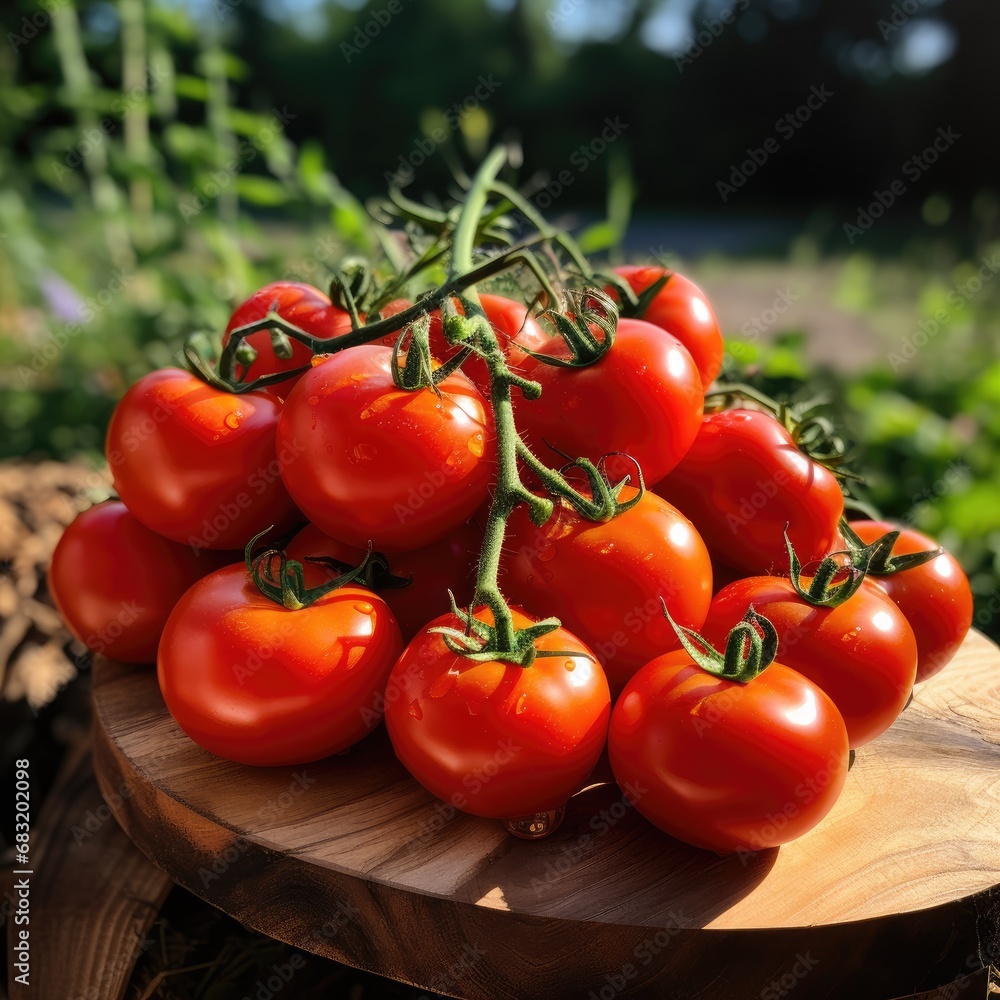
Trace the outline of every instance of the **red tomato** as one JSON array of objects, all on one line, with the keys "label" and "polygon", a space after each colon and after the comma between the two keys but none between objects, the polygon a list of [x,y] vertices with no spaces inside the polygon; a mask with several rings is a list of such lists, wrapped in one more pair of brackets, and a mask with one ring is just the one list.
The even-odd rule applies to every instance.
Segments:
[{"label": "red tomato", "polygon": [[[480,303],[498,338],[500,346],[506,354],[508,366],[522,373],[536,363],[522,348],[541,352],[553,339],[529,313],[526,306],[514,300],[486,293],[479,293]],[[435,309],[430,315],[429,343],[433,356],[442,361],[454,353],[456,349],[445,341],[440,311]],[[489,400],[490,394],[489,371],[480,357],[472,356],[462,364],[462,370]],[[413,304],[407,300],[395,300],[380,310],[383,317],[397,314]],[[398,337],[397,332],[380,341],[386,346],[391,346]],[[457,303],[460,314],[465,311]]]},{"label": "red tomato", "polygon": [[393,614],[379,596],[362,587],[347,585],[326,595],[304,609],[290,611],[261,594],[242,564],[225,567],[199,581],[183,596],[166,623],[158,655],[158,677],[163,698],[172,716],[192,739],[211,753],[245,764],[275,766],[304,763],[332,755],[356,743],[379,723],[385,681],[403,645]]},{"label": "red tomato", "polygon": [[777,659],[805,676],[826,692],[843,716],[852,749],[865,744],[889,728],[905,706],[913,687],[918,655],[913,633],[904,616],[877,585],[866,579],[856,593],[837,607],[815,606],[797,594],[789,580],[775,577],[750,577],[731,584],[715,595],[702,631],[709,642],[721,643],[750,606],[773,623],[779,638]]},{"label": "red tomato", "polygon": [[[232,330],[264,318],[271,311],[277,312],[285,320],[317,338],[330,339],[351,331],[351,319],[347,312],[332,304],[328,296],[311,285],[289,281],[279,281],[267,285],[257,291],[235,309],[223,336],[223,347],[228,343]],[[244,381],[249,381],[269,374],[292,370],[309,364],[313,353],[305,346],[291,337],[292,355],[289,359],[278,358],[274,353],[269,330],[263,330],[244,339],[259,353],[257,357],[244,374]],[[285,399],[298,378],[291,378],[262,390]]]},{"label": "red tomato", "polygon": [[440,396],[428,388],[415,391],[396,389],[391,376],[391,350],[380,346],[365,345],[319,360],[289,395],[278,426],[278,449],[296,450],[302,457],[281,470],[289,491],[310,520],[323,532],[354,545],[392,551],[420,548],[443,537],[468,519],[485,499],[495,463],[494,437],[482,395],[461,372],[451,375],[438,385]]},{"label": "red tomato", "polygon": [[82,512],[66,529],[54,551],[48,574],[48,591],[71,633],[91,650],[125,662],[154,663],[161,632],[174,605],[195,581],[227,562],[241,558],[237,553],[202,553],[158,535],[137,521],[120,501],[110,500]]},{"label": "red tomato", "polygon": [[[557,504],[554,515],[541,527],[533,526],[523,504],[514,510],[505,540],[505,572],[500,581],[511,601],[539,615],[555,615],[597,653],[613,691],[620,690],[637,669],[662,652],[678,647],[676,634],[662,613],[661,598],[678,624],[697,629],[703,624],[711,601],[712,575],[708,552],[690,521],[655,494],[647,493],[634,507],[606,522],[588,521],[566,502]],[[625,486],[619,499],[624,502],[634,497],[637,490]],[[596,588],[590,596],[581,586]]]},{"label": "red tomato", "polygon": [[[546,443],[575,458],[585,457],[593,461],[613,452],[624,452],[639,464],[649,484],[665,476],[683,458],[699,430],[704,400],[701,381],[691,356],[679,342],[648,322],[623,318],[618,324],[614,347],[596,363],[577,369],[536,363],[529,374],[544,387],[539,400],[517,402],[518,423],[523,436],[538,457],[551,455]],[[562,357],[566,350],[561,338],[553,338],[542,352]],[[614,461],[608,463],[612,477],[632,472],[630,462]]]},{"label": "red tomato", "polygon": [[291,446],[276,452],[275,437],[282,402],[260,391],[235,396],[209,386],[190,373],[170,367],[150,373],[134,384],[116,406],[107,432],[106,452],[118,495],[137,519],[157,533],[199,549],[242,549],[252,536],[272,525],[289,527],[298,515],[281,479],[281,467],[296,461],[300,453]]},{"label": "red tomato", "polygon": [[821,558],[836,547],[844,497],[835,476],[798,449],[784,427],[769,413],[736,408],[706,415],[695,440],[678,467],[654,489],[688,516],[702,535],[713,558],[748,575],[774,572],[784,574],[789,570],[783,530],[787,521],[789,536],[803,565]]},{"label": "red tomato", "polygon": [[[577,637],[560,627],[537,641],[538,649],[573,651],[551,657],[539,656],[529,668],[503,662],[476,662],[450,652],[440,635],[423,630],[409,645],[393,669],[386,690],[386,724],[397,756],[410,773],[432,793],[455,808],[484,818],[513,819],[560,808],[583,784],[603,751],[610,712],[608,683],[595,657]],[[449,613],[429,624],[462,629],[458,619]],[[522,629],[532,620],[515,611],[515,626]],[[491,624],[491,613],[481,608],[475,616]]]},{"label": "red tomato", "polygon": [[[408,586],[387,588],[377,591],[392,611],[407,642],[427,623],[449,607],[448,590],[453,593],[459,606],[468,607],[475,585],[475,570],[483,534],[468,522],[453,530],[440,540],[423,548],[392,554],[388,561],[388,574],[411,581]],[[286,548],[287,557],[304,564],[307,585],[315,586],[338,575],[335,570],[307,561],[309,556],[328,557],[353,566],[360,565],[366,551],[329,537],[313,525],[308,525],[292,539]]]},{"label": "red tomato", "polygon": [[637,294],[641,294],[665,274],[670,272],[670,277],[648,306],[641,318],[671,333],[687,348],[699,370],[704,388],[708,387],[721,371],[724,353],[724,341],[719,325],[708,299],[698,286],[684,276],[657,266],[626,265],[614,268],[615,273],[623,277]]},{"label": "red tomato", "polygon": [[609,734],[609,757],[616,780],[637,810],[659,829],[690,844],[721,853],[772,848],[802,836],[828,814],[843,788],[848,768],[848,741],[843,721],[832,701],[813,683],[795,671],[775,661],[746,684],[717,677],[696,666],[686,652],[679,650],[655,658],[632,678],[614,708]]},{"label": "red tomato", "polygon": [[[967,577],[956,559],[947,552],[920,566],[889,575],[869,577],[881,586],[906,617],[915,635],[918,655],[916,682],[923,681],[940,671],[954,656],[971,627],[973,612],[973,597]],[[891,554],[897,556],[936,549],[937,545],[931,538],[911,528],[900,528],[887,522],[875,521],[856,521],[850,525],[865,543],[870,543],[893,530],[901,530]]]}]

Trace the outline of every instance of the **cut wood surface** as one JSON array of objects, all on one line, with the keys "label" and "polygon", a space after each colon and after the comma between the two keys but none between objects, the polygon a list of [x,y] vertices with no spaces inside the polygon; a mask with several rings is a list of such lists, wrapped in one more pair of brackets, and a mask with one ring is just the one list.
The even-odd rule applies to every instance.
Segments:
[{"label": "cut wood surface", "polygon": [[137,844],[184,886],[256,929],[302,948],[436,991],[477,1000],[577,997],[753,997],[808,980],[800,996],[886,998],[914,994],[967,977],[1000,953],[1000,650],[973,633],[949,668],[917,689],[913,702],[889,732],[861,750],[840,801],[818,828],[792,845],[751,855],[721,857],[688,847],[657,831],[626,806],[614,784],[595,785],[573,798],[558,833],[538,843],[515,840],[497,823],[460,814],[423,791],[397,762],[382,730],[346,755],[294,768],[253,769],[213,757],[188,739],[165,711],[153,670],[100,662],[95,666],[95,766],[105,794],[128,788],[115,802],[118,818]]},{"label": "cut wood surface", "polygon": [[[124,995],[132,970],[147,942],[146,936],[171,888],[171,879],[139,850],[116,823],[95,782],[89,748],[84,744],[70,751],[57,781],[47,798],[33,831],[30,870],[30,970],[28,986],[15,982],[16,971],[12,957],[8,963],[8,994],[17,1000],[117,1000]],[[19,931],[13,920],[8,923],[8,956],[13,956],[13,935]],[[106,789],[113,804],[115,789]]]}]

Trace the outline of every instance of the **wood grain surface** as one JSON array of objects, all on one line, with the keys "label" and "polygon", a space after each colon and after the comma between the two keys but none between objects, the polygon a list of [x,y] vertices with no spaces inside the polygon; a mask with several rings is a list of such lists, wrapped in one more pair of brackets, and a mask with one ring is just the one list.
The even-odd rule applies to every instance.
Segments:
[{"label": "wood grain surface", "polygon": [[595,784],[571,800],[563,826],[547,840],[526,843],[511,837],[496,823],[459,814],[421,789],[398,764],[381,729],[346,755],[294,768],[253,769],[214,758],[186,738],[164,709],[152,670],[101,662],[95,667],[95,764],[102,789],[110,796],[124,783],[130,793],[115,800],[117,817],[135,842],[178,882],[247,924],[299,947],[444,994],[479,1000],[548,998],[847,997],[885,1000],[960,982],[1000,955],[1000,651],[982,636],[972,633],[952,665],[917,690],[913,702],[889,732],[861,750],[836,808],[815,831],[782,849],[724,858],[688,847],[655,830],[626,805],[614,784]]}]

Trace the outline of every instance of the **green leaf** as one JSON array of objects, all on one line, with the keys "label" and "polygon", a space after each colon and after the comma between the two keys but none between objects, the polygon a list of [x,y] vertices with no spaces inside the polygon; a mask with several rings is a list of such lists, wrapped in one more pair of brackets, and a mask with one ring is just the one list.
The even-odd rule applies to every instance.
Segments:
[{"label": "green leaf", "polygon": [[268,207],[272,207],[285,204],[289,199],[289,193],[283,184],[269,178],[256,176],[240,175],[235,179],[235,187],[238,194],[242,199],[254,205]]},{"label": "green leaf", "polygon": [[200,77],[180,73],[175,79],[174,88],[178,97],[205,102],[208,98],[208,85],[206,80]]},{"label": "green leaf", "polygon": [[596,253],[612,248],[617,244],[619,237],[617,229],[607,220],[594,224],[585,229],[578,238],[578,243],[585,254]]}]

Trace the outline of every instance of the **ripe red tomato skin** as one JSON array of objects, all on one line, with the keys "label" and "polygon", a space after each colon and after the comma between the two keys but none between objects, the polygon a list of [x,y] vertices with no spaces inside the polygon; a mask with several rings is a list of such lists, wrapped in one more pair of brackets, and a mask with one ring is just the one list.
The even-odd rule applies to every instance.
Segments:
[{"label": "ripe red tomato skin", "polygon": [[[715,677],[695,666],[685,652],[679,649],[652,660],[633,677],[614,708],[609,734],[609,757],[615,777],[638,811],[663,831],[694,846],[722,853],[773,848],[803,835],[827,815],[843,788],[848,766],[848,745],[843,721],[832,702],[818,688],[795,671],[775,661],[746,686]],[[804,705],[815,706],[813,719],[802,718]]]},{"label": "ripe red tomato skin", "polygon": [[241,563],[211,573],[188,590],[171,614],[164,630],[157,660],[159,687],[172,716],[192,739],[212,754],[254,766],[279,766],[304,763],[332,755],[356,743],[378,724],[384,684],[403,644],[393,615],[379,597],[364,588],[348,585],[323,597],[306,609],[289,611],[260,594]]},{"label": "ripe red tomato skin", "polygon": [[[563,368],[536,362],[529,376],[543,385],[540,399],[516,401],[518,424],[524,438],[537,456],[551,456],[547,443],[574,458],[585,457],[595,461],[612,452],[625,452],[640,465],[649,485],[668,474],[682,458],[698,432],[705,402],[700,378],[691,356],[678,340],[648,322],[623,318],[618,324],[614,346],[601,360],[582,368]],[[616,477],[634,472],[631,461],[617,460],[610,471]],[[553,339],[543,353],[565,355],[561,340]]]},{"label": "ripe red tomato skin", "polygon": [[795,446],[789,434],[775,418],[764,412],[739,409],[706,414],[694,443],[673,472],[653,488],[692,520],[715,560],[746,574],[788,573],[788,561],[783,534],[784,525],[789,522],[789,535],[803,566],[835,550],[843,508],[843,494],[833,474],[813,461]]},{"label": "ripe red tomato skin", "polygon": [[[697,365],[705,390],[717,378],[722,369],[724,353],[724,340],[717,320],[707,297],[693,281],[673,271],[670,278],[657,294],[644,313],[643,319],[660,327],[679,339],[689,352]],[[614,272],[625,278],[636,293],[640,294],[662,277],[666,269],[656,266],[625,265],[614,268]]]},{"label": "ripe red tomato skin", "polygon": [[298,514],[279,476],[281,465],[295,456],[277,454],[274,440],[282,403],[276,397],[258,392],[236,395],[216,390],[188,372],[168,367],[143,376],[128,390],[113,412],[107,433],[106,452],[116,491],[135,517],[152,530],[169,538],[198,548],[239,550],[257,533],[270,526],[289,527]]},{"label": "ripe red tomato skin", "polygon": [[[467,607],[474,591],[476,562],[483,535],[470,522],[460,526],[436,542],[423,548],[393,553],[389,559],[389,573],[397,577],[412,578],[409,586],[377,591],[395,615],[405,642],[409,642],[427,623],[449,607],[448,590],[452,591],[459,606]],[[340,574],[308,561],[308,556],[323,556],[357,566],[365,556],[366,551],[329,537],[313,525],[307,525],[286,546],[287,557],[303,563],[307,586],[319,585]]]},{"label": "ripe red tomato skin", "polygon": [[[707,550],[690,521],[665,501],[648,491],[636,506],[605,523],[586,520],[566,503],[558,504],[554,515],[541,528],[532,525],[523,504],[516,508],[508,524],[502,585],[510,600],[534,613],[553,615],[597,653],[615,694],[639,668],[660,653],[679,646],[676,635],[662,612],[661,597],[678,623],[697,630],[703,623],[711,601],[712,573]],[[624,502],[633,498],[637,490],[625,486],[619,499]],[[581,588],[581,580],[594,589],[591,600]]]},{"label": "ripe red tomato skin", "polygon": [[732,583],[716,594],[702,630],[709,642],[721,643],[750,606],[773,623],[780,639],[776,657],[787,666],[798,671],[826,692],[843,716],[852,749],[865,744],[889,728],[905,706],[913,687],[917,658],[916,642],[907,620],[873,581],[865,580],[857,593],[836,608],[815,607],[797,594],[788,579],[773,577],[751,577]]},{"label": "ripe red tomato skin", "polygon": [[[273,310],[290,323],[317,338],[330,339],[351,331],[351,321],[349,313],[333,304],[327,295],[311,285],[292,281],[278,281],[265,286],[255,292],[234,310],[222,339],[223,347],[228,343],[232,330],[261,319]],[[291,337],[292,355],[289,359],[278,358],[274,353],[269,329],[249,335],[244,342],[250,344],[259,354],[244,374],[244,381],[250,381],[268,374],[292,370],[309,364],[313,353],[305,346]],[[261,390],[285,399],[298,378],[291,378]]]},{"label": "ripe red tomato skin", "polygon": [[494,470],[494,437],[482,396],[465,376],[457,372],[439,384],[440,398],[429,387],[412,393],[395,387],[390,373],[391,351],[381,346],[365,345],[322,359],[302,378],[285,403],[278,426],[278,449],[296,449],[301,458],[282,467],[282,477],[309,520],[330,536],[364,548],[370,540],[376,550],[388,552],[424,547],[447,534],[451,529],[467,520],[485,499]]},{"label": "ripe red tomato skin", "polygon": [[[510,663],[477,663],[448,652],[441,637],[424,630],[411,642],[395,666],[386,688],[386,725],[398,758],[414,777],[434,795],[463,811],[486,818],[509,819],[560,808],[584,783],[603,751],[610,712],[610,695],[604,674],[592,653],[574,636],[561,628],[539,640],[539,648],[580,651],[571,656],[538,657],[528,669]],[[450,613],[432,621],[427,627],[463,627]],[[530,619],[515,610],[515,624],[522,628]],[[482,608],[476,614],[492,620]],[[574,663],[573,671],[566,670],[566,662]]]},{"label": "ripe red tomato skin", "polygon": [[193,582],[239,555],[232,553],[200,553],[156,534],[133,517],[121,501],[110,500],[84,511],[67,527],[55,549],[47,576],[49,593],[71,633],[93,651],[125,662],[154,663],[160,634],[173,607]]},{"label": "ripe red tomato skin", "polygon": [[[903,612],[914,632],[918,653],[916,682],[927,680],[946,666],[958,650],[971,627],[973,614],[973,598],[968,579],[957,560],[947,552],[928,563],[896,574],[871,577]],[[893,547],[892,554],[902,555],[936,549],[937,545],[931,538],[913,529],[879,521],[856,521],[850,526],[868,544],[892,530],[900,530],[900,535]]]}]

